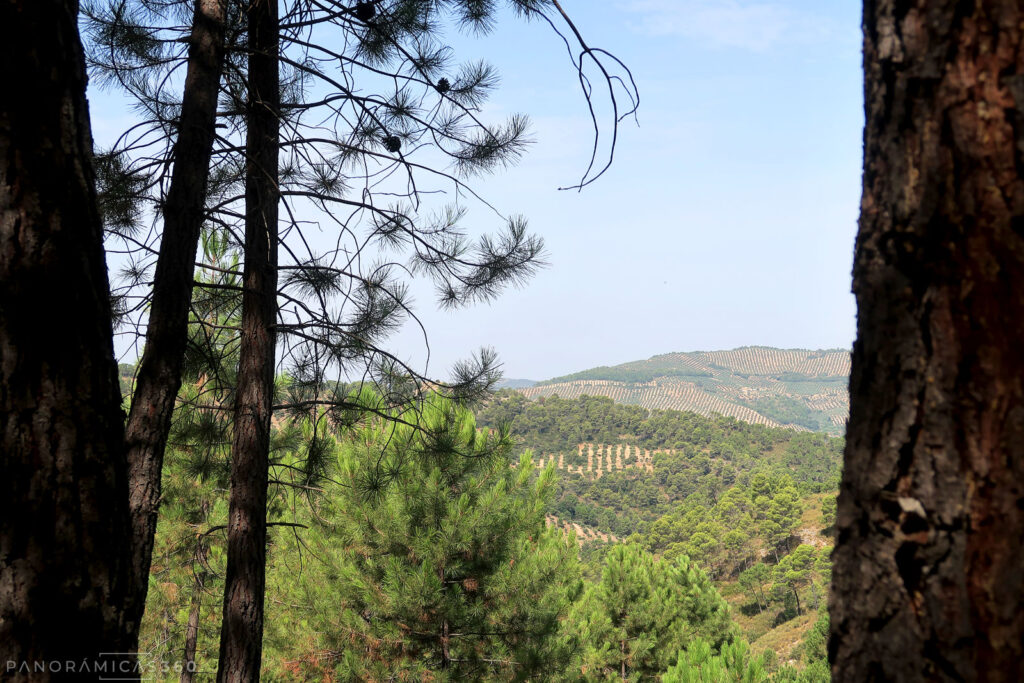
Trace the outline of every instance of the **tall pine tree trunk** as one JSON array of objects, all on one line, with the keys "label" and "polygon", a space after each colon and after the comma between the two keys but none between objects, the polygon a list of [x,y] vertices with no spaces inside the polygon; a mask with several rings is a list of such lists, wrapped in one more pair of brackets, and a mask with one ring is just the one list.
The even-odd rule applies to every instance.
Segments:
[{"label": "tall pine tree trunk", "polygon": [[249,62],[248,67],[249,102],[246,153],[245,256],[239,370],[237,385],[228,530],[228,552],[218,674],[218,681],[255,681],[259,679],[263,623],[265,574],[267,482],[272,403],[274,384],[277,265],[279,111],[278,32],[277,0],[251,0],[248,13]]},{"label": "tall pine tree trunk", "polygon": [[133,583],[131,599],[131,618],[137,629],[144,611],[160,495],[163,458],[176,397],[181,384],[182,365],[188,337],[188,318],[197,248],[203,222],[210,162],[215,136],[215,121],[224,53],[226,0],[196,0],[178,135],[174,148],[174,163],[169,190],[163,208],[163,233],[155,272],[144,354],[140,363],[125,436],[128,460],[133,552]]},{"label": "tall pine tree trunk", "polygon": [[51,668],[54,661],[63,672],[69,660],[95,662],[101,654],[133,649],[124,607],[129,590],[130,561],[127,470],[123,447],[123,414],[113,350],[110,299],[93,171],[84,57],[77,29],[78,3],[74,0],[1,0],[0,5],[0,245],[0,597],[0,669],[4,680],[42,681],[62,677]]},{"label": "tall pine tree trunk", "polygon": [[899,680],[1024,681],[1024,334],[1024,13],[1018,0],[868,0],[864,15],[866,119],[862,211],[853,272],[859,314],[851,380],[851,409],[835,551],[830,656],[836,681]]},{"label": "tall pine tree trunk", "polygon": [[198,540],[193,562],[194,581],[187,624],[180,683],[192,683],[196,672],[195,658],[197,647],[203,593],[206,587],[207,572],[206,568],[208,551],[204,535]]}]

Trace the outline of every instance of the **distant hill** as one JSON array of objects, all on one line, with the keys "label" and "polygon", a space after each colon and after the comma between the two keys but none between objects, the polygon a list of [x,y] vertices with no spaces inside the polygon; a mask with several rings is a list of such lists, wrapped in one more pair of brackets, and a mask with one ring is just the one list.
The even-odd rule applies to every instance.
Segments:
[{"label": "distant hill", "polygon": [[850,353],[843,349],[815,350],[744,347],[728,351],[672,353],[610,367],[603,366],[527,386],[515,388],[528,398],[557,395],[563,398],[573,398],[583,395],[606,396],[619,403],[638,405],[648,409],[668,409],[690,411],[707,416],[717,413],[757,424],[839,434],[844,432],[849,409],[848,384]]},{"label": "distant hill", "polygon": [[476,411],[478,426],[492,428],[507,424],[521,448],[531,450],[534,466],[553,465],[560,473],[555,504],[548,512],[562,521],[592,526],[622,538],[645,530],[647,524],[670,512],[688,499],[716,502],[719,494],[737,483],[744,483],[757,471],[793,478],[804,496],[833,490],[838,486],[843,440],[823,434],[747,423],[726,417],[708,418],[689,412],[646,410],[639,406],[618,404],[607,397],[526,399],[521,392],[506,390],[497,393]]},{"label": "distant hill", "polygon": [[507,379],[503,379],[497,383],[495,389],[518,389],[531,387],[537,384],[538,381],[526,379],[514,379],[511,378]]}]

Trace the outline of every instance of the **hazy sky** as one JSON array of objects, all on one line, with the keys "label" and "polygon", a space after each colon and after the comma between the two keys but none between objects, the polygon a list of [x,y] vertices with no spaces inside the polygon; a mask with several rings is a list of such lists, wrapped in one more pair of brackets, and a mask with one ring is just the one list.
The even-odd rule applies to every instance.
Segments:
[{"label": "hazy sky", "polygon": [[[533,119],[534,147],[516,168],[476,183],[481,193],[504,213],[527,215],[532,230],[544,236],[549,264],[522,290],[509,291],[491,305],[446,313],[436,310],[427,288],[413,290],[431,339],[430,376],[443,376],[454,361],[485,344],[498,349],[507,377],[542,379],[600,365],[610,365],[673,351],[712,350],[747,345],[810,348],[849,347],[854,335],[855,310],[850,290],[850,271],[859,197],[862,112],[859,20],[860,2],[853,0],[561,0],[590,44],[611,50],[630,67],[641,92],[640,124],[624,123],[614,165],[604,177],[581,193],[556,190],[575,181],[585,166],[592,138],[584,102],[563,46],[546,25],[507,19],[487,38],[458,40],[458,54],[466,58],[486,58],[502,71],[502,86],[487,108],[489,113],[525,112]],[[125,118],[93,93],[94,131],[100,141],[123,125]],[[424,359],[422,337],[412,331],[393,340],[397,354],[419,365]]]}]

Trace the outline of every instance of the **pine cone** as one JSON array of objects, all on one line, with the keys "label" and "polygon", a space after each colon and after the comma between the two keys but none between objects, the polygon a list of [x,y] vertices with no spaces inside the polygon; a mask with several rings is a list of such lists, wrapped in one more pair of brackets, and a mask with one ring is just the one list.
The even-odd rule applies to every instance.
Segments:
[{"label": "pine cone", "polygon": [[374,17],[376,12],[374,3],[363,1],[356,4],[354,9],[356,18],[365,23],[370,21]]}]

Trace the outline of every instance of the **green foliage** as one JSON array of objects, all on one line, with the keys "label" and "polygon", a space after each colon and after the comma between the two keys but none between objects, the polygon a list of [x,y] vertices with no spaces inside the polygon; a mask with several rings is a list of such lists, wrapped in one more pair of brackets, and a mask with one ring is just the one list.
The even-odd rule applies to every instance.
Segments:
[{"label": "green foliage", "polygon": [[827,650],[830,621],[827,609],[823,607],[819,609],[817,620],[805,637],[803,645],[803,660],[809,665],[825,662],[827,671],[828,654]]},{"label": "green foliage", "polygon": [[785,484],[771,490],[769,494],[755,496],[753,502],[755,513],[760,524],[760,532],[768,547],[775,551],[783,544],[787,542],[793,530],[800,521],[802,513],[802,507],[798,493],[795,487],[790,484]]},{"label": "green foliage", "polygon": [[748,401],[747,404],[759,413],[783,425],[797,425],[815,431],[826,430],[830,427],[831,423],[827,416],[819,411],[812,410],[806,403],[787,396],[778,395]]},{"label": "green foliage", "polygon": [[[695,447],[681,460],[698,484],[683,503],[648,501],[671,509],[633,543],[583,548],[589,567],[580,565],[575,544],[543,521],[561,487],[552,466],[536,471],[527,454],[513,459],[511,434],[499,429],[478,431],[468,411],[432,398],[420,413],[395,415],[411,424],[376,419],[328,429],[322,414],[293,415],[275,428],[270,518],[276,521],[270,532],[264,670],[270,680],[366,680],[396,675],[415,680],[512,680],[532,675],[548,680],[638,679],[664,675],[666,680],[764,680],[765,662],[748,657],[726,603],[702,567],[724,578],[736,576],[758,611],[781,605],[783,618],[803,607],[821,605],[827,583],[828,554],[802,545],[789,555],[783,542],[776,566],[757,560],[764,523],[793,514],[795,489],[791,476],[765,468],[728,474],[720,466],[731,442],[713,431],[701,432],[715,459]],[[168,456],[153,586],[143,631],[145,648],[177,658],[190,608],[198,602],[200,630],[197,664],[209,672],[216,655],[223,553],[221,533],[206,533],[226,520],[226,441],[231,427],[210,420],[224,411],[204,410],[194,384],[186,387],[172,452]],[[617,474],[601,478],[603,489],[644,505],[644,494],[656,498],[675,487],[669,458],[638,480]],[[803,681],[827,668],[813,629],[804,650],[805,670],[784,668],[775,675]],[[376,405],[377,396],[350,394],[350,406]],[[734,482],[711,498],[708,479]],[[202,564],[196,561],[200,538],[207,554]],[[592,504],[595,516],[609,508]]]},{"label": "green foliage", "polygon": [[511,390],[501,390],[477,413],[481,425],[493,426],[514,421],[514,433],[529,446],[543,452],[571,450],[581,442],[615,443],[620,441],[620,435],[627,434],[639,445],[648,448],[720,447],[727,443],[734,447],[744,445],[755,450],[766,450],[793,437],[794,432],[745,423],[731,418],[708,418],[692,413],[676,411],[649,411],[638,406],[618,404],[609,398],[601,396],[585,396],[571,400],[552,397],[530,401],[520,394]]},{"label": "green foliage", "polygon": [[775,585],[792,591],[796,602],[798,614],[803,614],[799,597],[799,589],[807,584],[811,579],[811,573],[815,565],[816,555],[813,547],[808,545],[800,545],[795,551],[783,557],[775,567],[772,574]]},{"label": "green foliage", "polygon": [[769,680],[764,661],[752,657],[747,644],[741,640],[723,646],[717,654],[710,644],[702,640],[697,640],[690,644],[686,650],[679,652],[676,664],[667,670],[661,680],[666,683],[763,683]]},{"label": "green foliage", "polygon": [[[674,411],[647,411],[639,407],[616,404],[609,398],[585,396],[571,401],[555,397],[531,401],[512,391],[501,391],[477,412],[483,426],[511,425],[512,433],[523,446],[547,455],[554,454],[573,467],[587,463],[577,450],[580,443],[624,444],[654,450],[650,471],[632,469],[616,471],[598,478],[566,472],[558,481],[552,511],[559,518],[584,524],[624,537],[647,530],[659,518],[679,510],[679,504],[712,507],[733,485],[746,485],[757,473],[775,480],[785,477],[797,497],[834,488],[838,481],[842,449],[841,439],[749,424],[729,418],[710,418]],[[781,543],[799,515],[791,500],[774,511],[775,533],[770,542]],[[726,541],[733,550],[743,543],[743,535],[752,538],[769,532],[750,523],[737,528],[735,514],[729,511],[730,530],[738,531]],[[695,546],[680,550],[702,560],[707,553]],[[768,509],[758,512],[767,518]],[[754,519],[753,511],[743,511]]]},{"label": "green foliage", "polygon": [[780,458],[782,463],[794,473],[793,478],[799,490],[804,494],[838,490],[845,439],[830,437],[824,434],[794,433],[786,443]]},{"label": "green foliage", "polygon": [[575,545],[555,530],[545,529],[544,516],[554,474],[552,467],[535,475],[527,454],[513,467],[508,434],[478,432],[470,412],[434,397],[416,418],[417,427],[379,422],[360,429],[339,448],[335,493],[318,508],[318,521],[290,551],[298,554],[306,547],[316,559],[293,584],[282,582],[290,600],[306,606],[303,612],[313,640],[312,653],[293,652],[306,677],[330,675],[343,680],[376,680],[395,675],[413,680],[510,680],[567,668],[572,652],[561,628],[570,604],[582,588]]},{"label": "green foliage", "polygon": [[765,590],[770,582],[771,574],[771,569],[762,562],[757,562],[739,574],[738,582],[757,605],[759,612],[769,607],[768,597]]},{"label": "green foliage", "polygon": [[832,528],[836,524],[837,506],[837,499],[835,495],[830,495],[823,498],[821,504],[821,523],[824,529]]},{"label": "green foliage", "polygon": [[190,615],[194,610],[198,628],[196,662],[198,670],[214,669],[217,658],[226,545],[223,533],[227,520],[232,425],[229,412],[222,409],[233,395],[237,364],[239,291],[233,288],[238,278],[230,273],[238,264],[237,256],[225,236],[207,231],[202,236],[202,267],[193,294],[190,329],[184,375],[165,454],[162,481],[162,492],[147,603],[140,634],[140,649],[168,662],[181,662],[181,647]]},{"label": "green foliage", "polygon": [[581,391],[612,396],[623,403],[638,404],[648,408],[694,409],[703,413],[716,412],[753,417],[751,411],[782,425],[791,425],[838,435],[842,433],[848,405],[847,378],[849,356],[847,351],[836,349],[816,352],[755,347],[748,347],[720,352],[672,353],[610,367],[603,366],[539,382],[533,396],[551,396],[554,392],[575,396]]},{"label": "green foliage", "polygon": [[[538,266],[544,244],[517,215],[501,221],[492,234],[472,235],[459,225],[468,210],[462,200],[443,205],[429,199],[449,193],[481,199],[479,208],[492,208],[465,184],[468,177],[515,164],[529,144],[529,117],[515,112],[493,122],[481,110],[499,81],[494,69],[481,61],[461,61],[450,45],[453,31],[491,32],[500,10],[498,3],[473,1],[376,0],[372,2],[292,4],[281,8],[280,58],[282,145],[279,185],[292,210],[307,217],[281,232],[279,276],[282,299],[278,350],[295,375],[316,375],[317,385],[341,376],[370,380],[387,394],[396,367],[422,391],[426,385],[459,399],[483,395],[497,377],[494,354],[480,353],[473,361],[457,366],[449,385],[434,382],[401,363],[384,346],[389,337],[416,314],[409,293],[410,278],[430,278],[441,306],[454,307],[492,300],[506,287],[526,282]],[[185,78],[195,3],[184,0],[84,0],[82,26],[92,79],[123,94],[138,118],[112,148],[95,153],[99,204],[108,236],[129,265],[113,281],[114,311],[143,328],[160,229],[147,231],[146,219],[169,211],[165,173],[175,159],[205,157],[175,152],[177,126],[195,91]],[[224,1],[224,65],[219,77],[217,128],[208,175],[204,219],[237,235],[242,219],[245,130],[250,109],[245,57],[247,2]],[[609,53],[580,46],[581,86],[595,65],[611,88],[613,130],[637,99],[634,85]],[[505,4],[519,17],[545,19],[557,33],[562,22],[551,0],[511,0]],[[338,240],[319,243],[305,233],[318,220],[333,224]],[[587,182],[607,169],[593,157],[581,182]],[[597,91],[586,88],[583,97],[591,100]],[[352,258],[351,245],[356,243],[360,258]],[[320,402],[343,398],[330,394]]]},{"label": "green foliage", "polygon": [[[468,411],[432,398],[421,410],[367,420],[367,410],[380,410],[380,396],[337,384],[315,390],[345,394],[348,415],[298,408],[276,423],[273,442],[268,579],[264,669],[269,680],[365,680],[399,674],[413,680],[511,680],[532,675],[548,680],[636,679],[675,675],[681,680],[756,680],[767,667],[734,643],[738,629],[712,579],[738,580],[754,610],[781,621],[823,604],[829,568],[827,554],[802,545],[789,554],[790,533],[800,520],[801,492],[824,484],[820,462],[840,452],[833,439],[678,413],[648,413],[599,398],[529,404],[507,393],[483,409],[495,425],[478,431]],[[227,451],[231,431],[217,398],[230,395],[233,376],[231,302],[225,298],[193,307],[223,348],[198,350],[182,399],[168,457],[154,577],[143,633],[145,648],[177,658],[190,609],[198,603],[200,630],[197,663],[208,672],[216,655],[224,537],[214,530],[226,519]],[[626,443],[672,448],[654,455],[650,470],[618,471],[597,479],[532,468],[529,455],[512,456],[521,416],[530,413],[529,435],[568,431],[580,414],[590,414],[591,427],[633,436]],[[543,521],[550,512],[614,530],[632,519],[632,544],[584,546],[581,565],[575,544]],[[775,675],[804,681],[827,665],[806,650],[804,670],[784,668]],[[298,398],[311,389],[293,376],[280,378],[280,392]],[[533,407],[547,405],[559,421]]]},{"label": "green foliage", "polygon": [[832,680],[831,673],[827,660],[819,660],[807,666],[801,670],[791,665],[780,668],[771,678],[772,683],[828,683]]},{"label": "green foliage", "polygon": [[600,582],[590,588],[572,615],[571,621],[578,630],[576,639],[587,645],[583,658],[582,670],[594,678],[619,678],[630,680],[649,678],[664,670],[677,650],[700,637],[718,648],[733,639],[734,631],[727,605],[704,573],[683,556],[674,560],[658,559],[635,544],[614,545],[608,552]]},{"label": "green foliage", "polygon": [[776,558],[800,521],[802,505],[792,480],[786,474],[774,475],[758,472],[749,478],[747,484],[739,483],[723,492],[710,506],[697,495],[692,495],[684,502],[652,523],[642,536],[644,545],[653,552],[662,552],[667,556],[685,553],[697,561],[715,576],[735,573],[752,562],[758,549],[757,538]]}]

